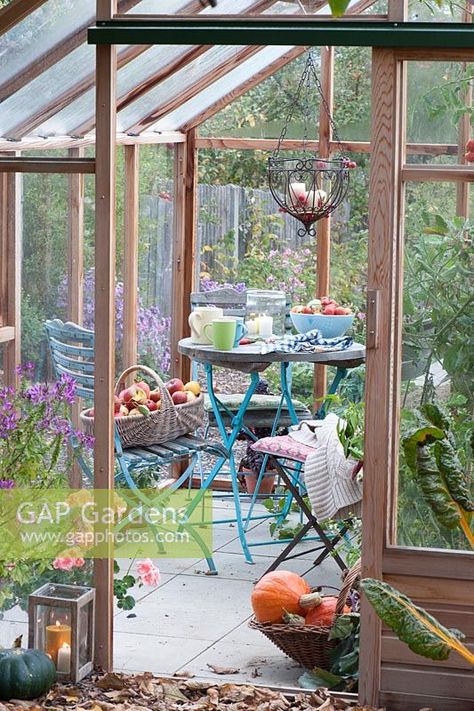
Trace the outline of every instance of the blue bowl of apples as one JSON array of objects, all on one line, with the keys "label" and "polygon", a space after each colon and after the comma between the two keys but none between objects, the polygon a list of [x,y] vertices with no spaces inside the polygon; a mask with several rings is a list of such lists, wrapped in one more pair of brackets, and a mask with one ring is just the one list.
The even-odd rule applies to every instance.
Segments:
[{"label": "blue bowl of apples", "polygon": [[295,329],[301,334],[303,334],[316,329],[319,330],[323,338],[333,338],[343,336],[351,328],[354,319],[354,315],[351,310],[338,304],[335,300],[328,297],[323,297],[320,299],[313,299],[305,305],[297,305],[292,307],[290,313],[291,320]]}]

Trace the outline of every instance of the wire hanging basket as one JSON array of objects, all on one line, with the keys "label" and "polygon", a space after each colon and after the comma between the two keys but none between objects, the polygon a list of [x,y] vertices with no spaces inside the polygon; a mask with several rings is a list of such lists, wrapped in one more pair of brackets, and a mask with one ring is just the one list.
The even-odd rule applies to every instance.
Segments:
[{"label": "wire hanging basket", "polygon": [[[311,118],[311,108],[310,103],[315,87],[318,92],[323,106],[328,116],[334,137],[342,155],[342,149],[330,111],[317,75],[313,53],[310,51],[295,95],[287,118],[279,138],[276,150],[268,160],[268,176],[270,190],[281,211],[290,214],[302,223],[302,227],[298,230],[298,236],[315,235],[314,224],[319,220],[328,216],[340,205],[348,191],[350,170],[356,167],[355,163],[344,155],[340,157],[322,158],[308,148],[308,130]],[[295,111],[303,109],[304,127],[303,149],[301,155],[286,158],[282,156],[281,147]]]}]

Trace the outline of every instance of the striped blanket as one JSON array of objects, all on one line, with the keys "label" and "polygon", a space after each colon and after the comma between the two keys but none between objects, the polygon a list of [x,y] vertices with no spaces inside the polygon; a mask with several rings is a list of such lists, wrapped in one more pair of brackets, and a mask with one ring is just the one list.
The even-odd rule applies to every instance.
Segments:
[{"label": "striped blanket", "polygon": [[313,448],[314,452],[307,456],[304,467],[304,480],[313,511],[318,520],[322,520],[347,517],[349,513],[359,514],[362,495],[362,482],[352,480],[352,474],[354,467],[354,461],[345,458],[343,449],[337,434],[336,427],[339,418],[334,414],[330,414],[323,420],[306,421],[290,430],[289,435],[297,441]]}]

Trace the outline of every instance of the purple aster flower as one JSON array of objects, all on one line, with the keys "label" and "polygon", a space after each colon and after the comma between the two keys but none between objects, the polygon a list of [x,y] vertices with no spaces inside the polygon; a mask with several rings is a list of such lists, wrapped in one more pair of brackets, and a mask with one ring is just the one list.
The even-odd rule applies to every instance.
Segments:
[{"label": "purple aster flower", "polygon": [[12,489],[15,487],[15,483],[13,480],[9,479],[7,480],[0,480],[0,489],[6,490],[8,489]]}]

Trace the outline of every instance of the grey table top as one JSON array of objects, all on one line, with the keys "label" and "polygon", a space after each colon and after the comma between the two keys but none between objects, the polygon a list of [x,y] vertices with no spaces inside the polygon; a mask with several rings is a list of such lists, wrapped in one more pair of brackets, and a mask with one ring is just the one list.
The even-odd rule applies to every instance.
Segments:
[{"label": "grey table top", "polygon": [[290,353],[275,352],[261,353],[261,342],[237,347],[229,351],[220,351],[211,346],[202,345],[193,343],[189,337],[179,341],[178,346],[179,352],[200,363],[209,364],[227,368],[246,373],[255,372],[263,372],[270,364],[278,362],[299,362],[318,363],[347,368],[353,368],[365,362],[365,345],[356,343],[349,349],[343,351]]}]

